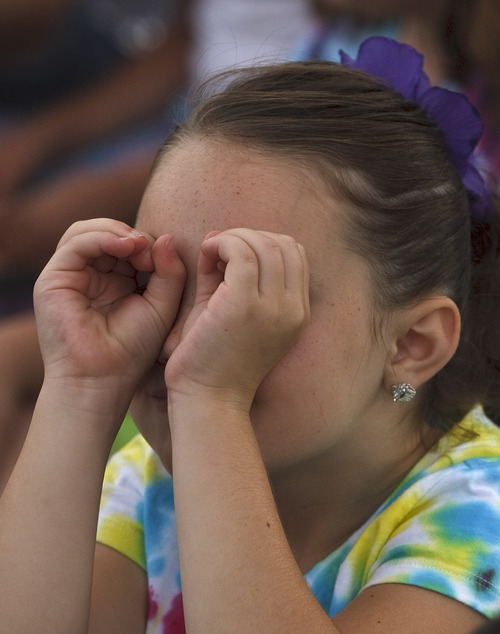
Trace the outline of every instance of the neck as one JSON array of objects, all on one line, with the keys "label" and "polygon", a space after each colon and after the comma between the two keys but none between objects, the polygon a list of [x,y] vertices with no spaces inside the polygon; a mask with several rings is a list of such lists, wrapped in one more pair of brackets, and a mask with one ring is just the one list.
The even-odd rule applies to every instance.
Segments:
[{"label": "neck", "polygon": [[297,562],[304,573],[344,543],[357,529],[361,527],[384,502],[418,461],[438,438],[438,434],[430,433],[423,439],[421,433],[415,433],[412,438],[400,436],[395,433],[391,436],[386,429],[384,441],[383,436],[347,447],[343,446],[341,451],[328,453],[290,470],[270,475],[277,506],[288,541]]}]

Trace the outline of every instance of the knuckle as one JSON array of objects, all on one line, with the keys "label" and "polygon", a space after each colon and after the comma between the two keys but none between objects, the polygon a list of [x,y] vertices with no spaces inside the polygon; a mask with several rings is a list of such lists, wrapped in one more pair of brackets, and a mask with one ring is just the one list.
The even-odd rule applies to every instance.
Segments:
[{"label": "knuckle", "polygon": [[296,240],[291,236],[285,234],[280,236],[280,240],[283,244],[284,246],[289,247],[296,247],[298,244]]},{"label": "knuckle", "polygon": [[241,251],[240,256],[241,261],[245,264],[254,265],[255,265],[257,261],[257,257],[254,251],[250,248],[246,248]]},{"label": "knuckle", "polygon": [[266,246],[266,254],[268,259],[272,265],[279,265],[283,260],[282,249],[280,245],[276,242],[270,241]]},{"label": "knuckle", "polygon": [[308,305],[301,301],[295,298],[288,306],[286,310],[287,317],[291,325],[300,326],[304,326],[308,324],[310,320],[310,310]]}]

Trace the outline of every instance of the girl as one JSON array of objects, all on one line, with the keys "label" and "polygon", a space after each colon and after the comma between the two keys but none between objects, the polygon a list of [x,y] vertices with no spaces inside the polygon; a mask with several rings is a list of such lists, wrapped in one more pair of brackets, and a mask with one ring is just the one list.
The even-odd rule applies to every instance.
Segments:
[{"label": "girl", "polygon": [[[478,406],[498,415],[498,329],[491,314],[498,302],[497,217],[469,156],[481,131],[475,112],[463,97],[429,86],[420,56],[408,47],[377,37],[353,60],[344,56],[344,66],[325,63],[284,65],[247,71],[201,103],[161,150],[133,229],[107,218],[79,223],[70,228],[37,283],[34,295],[46,376],[24,448],[0,503],[1,622],[7,631],[70,632],[469,632],[500,610],[500,432]],[[111,443],[135,392],[131,412],[142,434],[111,461],[106,474],[94,559],[94,545],[102,478]]]}]

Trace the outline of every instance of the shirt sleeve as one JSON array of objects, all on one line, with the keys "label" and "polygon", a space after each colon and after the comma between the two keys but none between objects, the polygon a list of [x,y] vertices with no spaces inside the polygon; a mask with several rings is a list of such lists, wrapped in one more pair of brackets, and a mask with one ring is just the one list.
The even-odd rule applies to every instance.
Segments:
[{"label": "shirt sleeve", "polygon": [[103,485],[97,533],[97,541],[122,553],[144,569],[146,569],[146,561],[144,543],[143,509],[144,505],[144,464],[146,457],[146,442],[138,435],[120,451],[112,456],[106,469]]},{"label": "shirt sleeve", "polygon": [[418,586],[438,592],[468,605],[491,619],[500,613],[500,461],[488,459],[470,459],[461,464],[434,475],[429,483],[427,478],[402,496],[396,505],[400,509],[405,503],[405,497],[411,496],[412,502],[405,507],[408,509],[379,553],[377,560],[370,570],[367,586],[383,583],[401,583]]}]

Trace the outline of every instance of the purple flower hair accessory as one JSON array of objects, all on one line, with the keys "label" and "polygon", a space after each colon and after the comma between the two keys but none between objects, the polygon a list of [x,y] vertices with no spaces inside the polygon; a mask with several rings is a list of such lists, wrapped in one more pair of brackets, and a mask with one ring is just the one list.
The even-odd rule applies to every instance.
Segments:
[{"label": "purple flower hair accessory", "polygon": [[357,59],[352,59],[346,52],[340,51],[341,62],[344,66],[365,72],[380,80],[386,85],[407,99],[416,102],[438,126],[444,135],[449,151],[450,156],[464,185],[472,198],[473,219],[479,221],[487,215],[491,208],[491,190],[475,166],[473,160],[473,152],[483,132],[483,124],[477,111],[465,95],[437,86],[431,86],[429,79],[423,69],[423,56],[410,46],[385,37],[376,36],[366,39],[360,46]]}]

